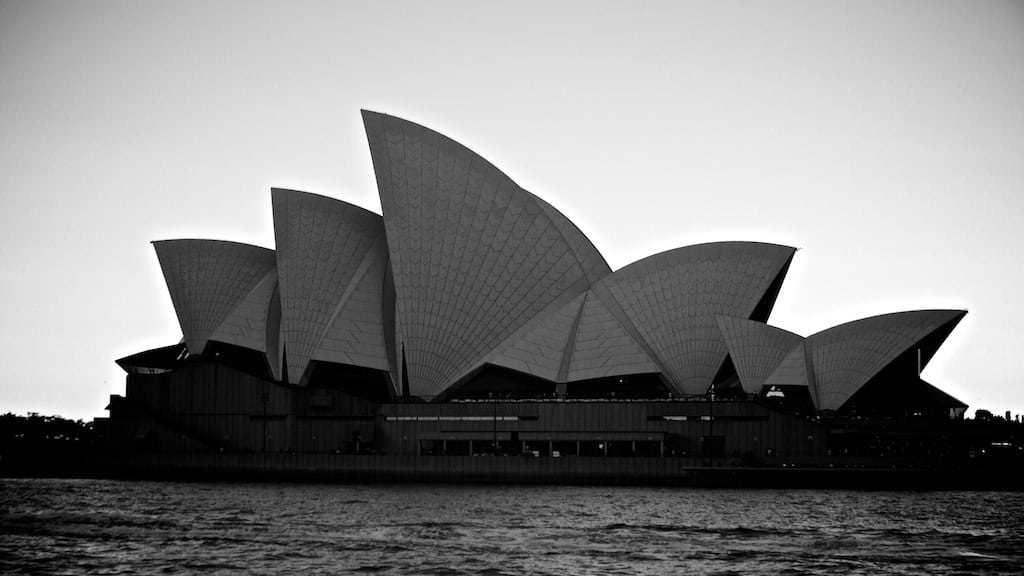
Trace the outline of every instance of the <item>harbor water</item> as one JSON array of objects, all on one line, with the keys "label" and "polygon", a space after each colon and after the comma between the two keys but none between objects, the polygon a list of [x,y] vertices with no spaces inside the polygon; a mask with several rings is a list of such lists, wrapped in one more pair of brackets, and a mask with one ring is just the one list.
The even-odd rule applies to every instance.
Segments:
[{"label": "harbor water", "polygon": [[1024,566],[1024,494],[1017,492],[908,492],[784,490],[725,490],[670,488],[403,484],[399,485],[176,483],[88,480],[0,479],[0,574],[343,574],[706,574],[1019,574]]}]

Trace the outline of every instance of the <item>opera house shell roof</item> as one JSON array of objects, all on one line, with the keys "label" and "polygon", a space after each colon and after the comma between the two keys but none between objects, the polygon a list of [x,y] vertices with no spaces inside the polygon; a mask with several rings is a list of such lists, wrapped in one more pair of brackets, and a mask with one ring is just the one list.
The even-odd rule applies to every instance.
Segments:
[{"label": "opera house shell roof", "polygon": [[[796,249],[755,242],[721,242],[684,247],[656,254],[613,272],[592,243],[568,218],[463,145],[422,126],[390,115],[362,112],[382,207],[383,216],[338,200],[299,191],[275,189],[271,192],[276,250],[225,241],[185,239],[154,242],[189,355],[202,355],[212,341],[260,353],[273,380],[303,387],[318,362],[386,372],[394,395],[443,399],[487,367],[498,367],[558,385],[616,377],[655,376],[672,395],[704,395],[714,383],[757,395],[773,387],[804,386],[819,410],[837,410],[867,384],[898,371],[913,380],[966,312],[947,310],[914,311],[879,316],[844,324],[806,338],[766,324]],[[133,356],[118,362],[130,370]]]}]

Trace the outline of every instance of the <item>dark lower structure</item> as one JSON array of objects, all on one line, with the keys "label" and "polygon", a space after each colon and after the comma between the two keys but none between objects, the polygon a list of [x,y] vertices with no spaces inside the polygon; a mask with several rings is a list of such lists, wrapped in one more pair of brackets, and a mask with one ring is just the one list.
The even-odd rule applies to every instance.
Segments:
[{"label": "dark lower structure", "polygon": [[332,387],[297,387],[280,384],[213,360],[194,360],[160,374],[130,374],[126,397],[112,396],[109,419],[96,420],[110,464],[97,474],[153,478],[378,481],[439,481],[878,488],[1016,488],[1013,475],[1021,470],[1022,426],[1001,426],[949,418],[946,404],[922,405],[900,416],[862,417],[847,412],[824,419],[776,397],[626,398],[512,398],[495,394],[489,399],[452,399],[442,402],[411,402],[399,398],[380,402]]},{"label": "dark lower structure", "polygon": [[781,410],[769,400],[657,398],[515,399],[495,395],[490,399],[454,399],[444,402],[375,402],[337,389],[284,386],[214,362],[200,361],[163,374],[134,374],[128,377],[127,396],[111,398],[111,418],[103,423],[114,449],[136,451],[203,451],[245,453],[389,454],[428,457],[465,456],[580,457],[623,458],[684,458],[695,464],[711,459],[751,465],[775,458],[812,458],[827,454],[827,428],[810,416]]}]

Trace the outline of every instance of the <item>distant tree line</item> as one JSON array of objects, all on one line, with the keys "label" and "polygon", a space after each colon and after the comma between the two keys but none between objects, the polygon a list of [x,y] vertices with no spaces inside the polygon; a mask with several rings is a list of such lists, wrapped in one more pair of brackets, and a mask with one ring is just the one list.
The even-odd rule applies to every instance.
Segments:
[{"label": "distant tree line", "polygon": [[0,414],[0,454],[6,454],[32,452],[65,452],[85,450],[93,446],[95,439],[93,423],[80,420],[72,420],[57,416],[44,416],[37,413],[29,413],[23,416],[10,413]]},{"label": "distant tree line", "polygon": [[975,420],[979,421],[996,422],[1002,421],[1020,423],[1021,421],[1021,416],[1019,413],[1015,416],[1011,415],[1010,411],[1006,411],[1005,416],[996,415],[988,410],[982,409],[977,409],[975,415]]}]

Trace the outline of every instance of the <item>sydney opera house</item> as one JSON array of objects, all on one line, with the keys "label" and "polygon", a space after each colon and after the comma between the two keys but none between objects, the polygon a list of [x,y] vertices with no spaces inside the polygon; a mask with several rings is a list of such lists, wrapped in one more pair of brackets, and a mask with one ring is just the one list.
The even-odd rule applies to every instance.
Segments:
[{"label": "sydney opera house", "polygon": [[362,112],[382,207],[382,216],[333,198],[285,189],[271,190],[275,249],[218,240],[164,240],[153,243],[183,335],[179,342],[117,360],[127,374],[126,395],[112,397],[106,433],[121,449],[145,452],[203,452],[403,456],[407,466],[445,466],[483,455],[522,456],[518,461],[589,460],[762,463],[787,459],[867,456],[911,450],[920,455],[942,455],[943,443],[881,437],[867,422],[939,422],[958,418],[967,406],[921,379],[921,372],[966,312],[955,310],[915,310],[865,318],[804,337],[768,323],[795,252],[792,247],[754,242],[718,242],[666,250],[614,271],[572,220],[464,146],[423,126],[390,115]]}]

